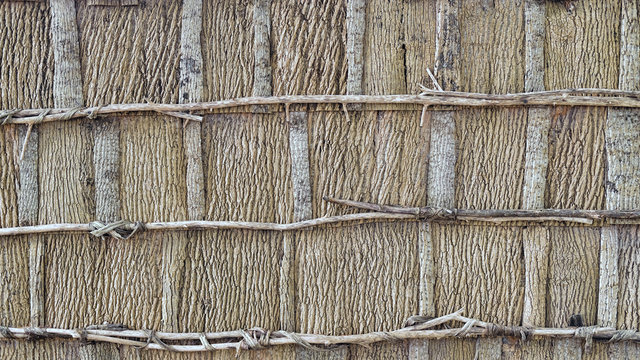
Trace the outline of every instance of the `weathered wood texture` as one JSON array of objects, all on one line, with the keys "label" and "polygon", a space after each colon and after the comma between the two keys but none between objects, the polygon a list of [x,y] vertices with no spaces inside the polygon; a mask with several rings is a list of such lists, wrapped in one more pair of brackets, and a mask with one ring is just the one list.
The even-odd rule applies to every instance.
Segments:
[{"label": "weathered wood texture", "polygon": [[52,49],[50,35],[51,16],[48,2],[37,3],[4,1],[0,3],[0,51],[0,63],[2,67],[0,74],[0,108],[5,109],[20,107],[30,107],[45,108],[53,106],[53,73],[54,69]]},{"label": "weathered wood texture", "polygon": [[600,234],[597,228],[565,227],[550,227],[550,233],[551,249],[549,263],[549,272],[547,318],[547,326],[568,327],[570,317],[575,314],[581,314],[586,325],[596,324],[599,266],[599,254]]},{"label": "weathered wood texture", "polygon": [[618,87],[618,72],[620,49],[620,1],[609,1],[588,0],[584,1],[548,1],[546,6],[545,61],[545,88],[552,89],[575,87],[591,87],[614,88]]},{"label": "weathered wood texture", "polygon": [[[464,307],[467,315],[484,320],[506,324],[519,324],[523,303],[521,276],[524,264],[521,256],[522,248],[522,235],[520,227],[432,224],[432,236],[434,243],[436,313],[446,314]],[[485,258],[477,254],[484,254]]]},{"label": "weathered wood texture", "polygon": [[426,204],[426,184],[429,143],[428,122],[420,128],[420,111],[374,111],[372,112],[350,112],[350,122],[345,121],[344,114],[340,112],[309,112],[310,124],[309,148],[313,209],[313,217],[342,214],[350,210],[323,201],[322,196],[330,194],[336,197],[354,199],[379,203]]},{"label": "weathered wood texture", "polygon": [[376,0],[366,2],[366,8],[364,44],[364,67],[363,90],[365,94],[377,95],[382,94],[414,93],[418,91],[418,83],[429,85],[426,68],[432,68],[434,63],[435,45],[435,37],[433,31],[435,27],[435,1],[424,2]]},{"label": "weathered wood texture", "polygon": [[206,117],[203,127],[203,148],[206,198],[205,219],[214,220],[258,221],[269,222],[291,222],[293,214],[293,196],[291,189],[289,149],[288,147],[289,137],[283,113],[270,114],[217,114]]},{"label": "weathered wood texture", "polygon": [[184,292],[189,295],[181,298],[179,319],[183,322],[178,327],[190,331],[204,331],[209,329],[226,330],[258,326],[273,330],[280,327],[279,306],[279,271],[282,235],[269,232],[241,231],[213,231],[211,232],[193,232],[190,237],[190,245],[184,280]]},{"label": "weathered wood texture", "polygon": [[300,232],[297,252],[298,264],[298,303],[299,329],[304,332],[339,334],[361,333],[376,330],[389,330],[400,327],[404,319],[417,311],[418,285],[414,280],[418,275],[418,262],[415,254],[418,226],[414,223],[400,223],[396,224],[371,224],[335,229],[331,228]]},{"label": "weathered wood texture", "polygon": [[168,116],[154,115],[131,116],[122,119],[120,129],[121,165],[121,180],[122,214],[124,219],[135,219],[141,221],[173,221],[186,219],[186,169],[182,136],[182,121]]},{"label": "weathered wood texture", "polygon": [[463,110],[456,112],[456,139],[457,157],[455,173],[456,177],[455,204],[456,208],[473,209],[517,209],[522,205],[520,196],[524,177],[524,154],[526,139],[526,111],[522,109],[514,109],[506,108],[499,109]]},{"label": "weathered wood texture", "polygon": [[253,27],[253,1],[249,0],[239,1],[213,1],[207,0],[203,1],[201,38],[203,63],[203,90],[202,101],[209,101],[240,97],[251,96],[253,87],[254,61],[253,50],[254,46]]},{"label": "weathered wood texture", "polygon": [[[600,273],[600,227],[463,225],[405,223],[328,227],[282,234],[241,230],[145,233],[128,242],[72,234],[2,238],[0,249],[0,325],[29,325],[28,241],[45,240],[45,321],[50,326],[79,327],[107,321],[135,327],[184,331],[223,330],[260,326],[275,330],[292,322],[294,330],[339,334],[398,328],[406,317],[428,309],[438,316],[465,306],[465,315],[514,326],[533,318],[537,325],[566,326],[571,315],[580,313],[588,326],[597,322]],[[323,194],[363,201],[417,206],[447,204],[462,208],[564,208],[589,209],[638,208],[638,119],[636,111],[585,107],[507,108],[427,110],[421,127],[419,109],[350,110],[348,122],[342,109],[291,105],[291,114],[305,114],[305,127],[295,127],[294,142],[282,107],[271,106],[266,113],[209,114],[201,129],[205,219],[281,222],[354,211],[322,201]],[[202,1],[202,99],[208,101],[253,95],[259,79],[259,94],[346,94],[351,65],[363,67],[359,91],[365,94],[417,93],[419,83],[432,87],[426,69],[439,65],[436,76],[445,89],[499,93],[572,87],[632,88],[637,66],[637,7],[632,1],[574,1],[537,1],[366,1],[362,11],[362,58],[348,60],[347,0],[315,2],[261,1],[264,36],[256,49],[253,1]],[[198,142],[179,119],[153,113],[118,115],[120,138],[109,146],[120,151],[94,171],[94,156],[103,153],[95,122],[44,123],[29,138],[39,148],[24,155],[38,166],[31,183],[40,192],[32,222],[89,222],[99,217],[149,221],[186,220],[189,214],[186,149]],[[88,105],[141,102],[179,103],[182,1],[148,1],[135,6],[95,6],[88,0],[76,2],[79,40],[81,92],[74,94]],[[49,2],[4,2],[0,3],[0,107],[54,107],[53,24]],[[461,339],[342,348],[330,354],[295,351],[295,347],[240,353],[240,358],[473,358],[479,356],[532,359],[581,355],[585,358],[637,357],[638,347],[632,344],[595,344],[592,353],[584,352],[580,341],[494,339]],[[619,271],[610,273],[611,295],[617,297],[617,327],[639,328],[639,226],[617,224],[618,250],[610,249]],[[18,160],[24,128],[0,127],[0,227],[17,226],[21,219],[17,205],[24,162]],[[91,350],[76,343],[49,341],[0,343],[1,358],[77,357]],[[235,357],[235,353],[180,354],[122,348],[112,355],[127,359],[199,359]],[[121,208],[102,211],[109,197],[98,183],[115,171],[119,172]],[[439,151],[448,169],[447,178],[433,176],[428,159]],[[311,199],[296,197],[301,185],[310,187]],[[308,157],[308,175],[299,169],[303,157]],[[613,118],[618,133],[607,132]],[[256,51],[265,56],[256,68]]]},{"label": "weathered wood texture", "polygon": [[272,2],[271,17],[272,27],[271,31],[273,91],[273,95],[302,94],[346,94],[346,62],[346,0],[330,0],[305,2],[280,0]]},{"label": "weathered wood texture", "polygon": [[602,209],[604,205],[605,158],[604,147],[605,138],[604,129],[604,124],[606,117],[606,109],[577,107],[571,108],[557,107],[552,113],[549,137],[549,159],[545,207],[554,208]]},{"label": "weathered wood texture", "polygon": [[142,6],[92,6],[78,2],[78,23],[82,61],[83,94],[87,105],[103,105],[112,103],[151,102],[178,102],[181,20],[181,1],[151,1]]}]

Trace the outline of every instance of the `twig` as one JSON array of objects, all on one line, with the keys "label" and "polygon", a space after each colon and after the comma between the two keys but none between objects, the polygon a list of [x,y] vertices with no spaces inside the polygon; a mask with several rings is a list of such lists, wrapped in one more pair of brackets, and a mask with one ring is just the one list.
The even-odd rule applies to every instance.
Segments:
[{"label": "twig", "polygon": [[604,219],[640,219],[640,210],[582,210],[560,209],[531,209],[523,210],[451,209],[432,207],[408,207],[393,205],[381,205],[372,203],[332,198],[325,195],[324,200],[330,202],[360,209],[392,214],[403,214],[412,215],[423,219],[444,220],[457,220],[484,221],[498,222],[511,221],[565,221],[585,223],[591,224],[593,220]]},{"label": "twig", "polygon": [[[503,326],[462,316],[460,311],[430,320],[419,317],[411,317],[421,319],[419,323],[393,331],[335,336],[316,334],[291,333],[284,331],[271,332],[261,328],[218,332],[188,333],[157,332],[146,330],[113,330],[90,327],[82,329],[33,328],[0,327],[0,338],[7,339],[56,338],[112,343],[133,346],[143,349],[166,350],[177,352],[192,352],[221,350],[260,349],[273,346],[297,344],[311,349],[325,350],[317,347],[331,347],[341,345],[356,345],[367,346],[374,343],[389,341],[399,341],[411,339],[438,339],[456,337],[474,337],[517,336],[525,340],[535,337],[566,338],[584,338],[588,343],[591,338],[612,341],[640,341],[640,334],[634,330],[619,330],[601,327],[561,328],[529,328],[517,326]],[[447,329],[433,329],[434,327],[453,322],[463,322],[463,327]],[[199,341],[201,345],[193,345],[193,341]]]},{"label": "twig", "polygon": [[[250,97],[211,102],[180,104],[156,104],[152,103],[134,104],[116,104],[99,107],[92,107],[77,109],[56,109],[42,119],[43,122],[58,121],[84,117],[135,111],[144,112],[154,111],[159,112],[205,112],[219,109],[252,105],[287,104],[337,104],[350,103],[373,104],[407,104],[480,107],[501,106],[603,106],[626,107],[640,107],[640,92],[625,91],[606,89],[569,89],[532,93],[504,94],[483,94],[428,90],[419,95],[305,95],[270,97]],[[40,109],[29,109],[12,113],[10,118],[5,118],[4,123],[11,124],[29,124],[38,119],[37,115],[43,111]],[[570,95],[577,93],[589,93],[598,95],[582,96]]]},{"label": "twig", "polygon": [[435,77],[429,68],[427,66],[426,70],[428,74],[434,85],[439,92],[442,92],[443,90],[442,88],[437,81]]}]

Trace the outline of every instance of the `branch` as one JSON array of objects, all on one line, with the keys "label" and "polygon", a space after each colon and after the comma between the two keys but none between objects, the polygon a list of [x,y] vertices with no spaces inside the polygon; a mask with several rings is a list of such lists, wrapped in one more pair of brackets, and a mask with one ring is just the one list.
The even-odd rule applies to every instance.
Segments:
[{"label": "branch", "polygon": [[590,224],[595,220],[602,219],[640,219],[640,210],[582,210],[560,209],[538,209],[524,210],[450,209],[426,206],[427,207],[409,207],[393,205],[381,205],[372,203],[341,199],[325,196],[324,200],[330,202],[359,209],[392,214],[401,214],[412,215],[422,219],[437,220],[460,220],[496,222],[515,221],[555,221],[576,222]]},{"label": "branch", "polygon": [[[191,352],[221,350],[261,349],[272,346],[296,344],[312,350],[324,351],[340,345],[356,345],[367,346],[374,343],[389,341],[399,341],[413,339],[437,339],[457,337],[486,337],[505,336],[520,337],[524,341],[533,337],[570,338],[582,338],[586,340],[585,346],[590,346],[592,338],[613,341],[640,341],[640,334],[634,330],[619,330],[601,327],[557,328],[532,328],[516,326],[503,326],[462,316],[461,310],[438,318],[428,320],[417,315],[407,320],[418,319],[418,323],[393,331],[334,336],[317,334],[292,333],[284,331],[270,331],[260,328],[219,332],[184,333],[157,332],[149,330],[129,330],[122,326],[109,324],[89,327],[81,329],[37,328],[22,328],[0,327],[0,338],[10,339],[58,338],[85,341],[105,342],[133,346],[143,349],[166,350],[177,352]],[[432,329],[438,326],[462,321],[463,327],[445,329]],[[198,340],[200,345],[194,345]]]},{"label": "branch", "polygon": [[[605,89],[568,89],[562,90],[528,93],[506,94],[485,94],[427,90],[419,95],[303,95],[268,97],[251,97],[209,102],[182,104],[159,104],[151,103],[129,104],[116,104],[94,107],[66,109],[53,109],[43,116],[44,109],[14,110],[0,112],[0,124],[29,124],[42,122],[61,121],[84,117],[95,118],[95,116],[126,112],[154,112],[169,113],[174,116],[189,117],[198,121],[196,115],[184,114],[186,112],[209,112],[218,109],[256,105],[307,104],[347,104],[351,103],[370,104],[405,104],[482,107],[497,106],[595,106],[640,107],[640,92]],[[593,95],[571,95],[577,93],[589,93]]]}]

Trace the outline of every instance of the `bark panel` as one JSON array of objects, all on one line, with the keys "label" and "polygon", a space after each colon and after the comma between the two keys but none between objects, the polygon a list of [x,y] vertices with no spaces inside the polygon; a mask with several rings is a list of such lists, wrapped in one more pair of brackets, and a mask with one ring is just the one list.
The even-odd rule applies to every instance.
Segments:
[{"label": "bark panel", "polygon": [[222,231],[191,232],[184,279],[174,279],[183,282],[185,295],[181,300],[178,319],[184,322],[177,327],[190,331],[219,331],[250,328],[256,326],[268,329],[280,329],[280,302],[279,297],[280,257],[282,253],[282,234],[274,232],[254,231]]},{"label": "bark panel", "polygon": [[211,101],[251,96],[253,87],[254,62],[253,49],[254,36],[253,31],[253,0],[240,0],[238,1],[203,1],[202,12],[202,31],[201,36],[203,64],[203,101]]},{"label": "bark panel", "polygon": [[550,89],[579,88],[617,88],[620,48],[620,1],[582,0],[584,1],[548,1],[546,11],[545,56],[545,88]]},{"label": "bark panel", "polygon": [[313,206],[313,217],[349,213],[350,209],[330,204],[322,200],[322,196],[330,195],[335,197],[389,204],[403,204],[409,206],[421,206],[426,202],[429,126],[428,122],[420,126],[420,111],[374,111],[372,112],[350,112],[350,121],[346,121],[343,113],[333,112],[319,112],[309,113],[310,121],[310,168],[312,176]]},{"label": "bark panel", "polygon": [[186,219],[186,169],[182,133],[182,121],[165,115],[148,114],[136,116],[130,116],[122,118],[120,126],[121,130],[120,140],[121,154],[121,181],[122,217],[134,221],[178,221]]},{"label": "bark panel", "polygon": [[346,53],[346,0],[301,1],[289,0],[272,1],[271,15],[272,19],[271,44],[272,48],[273,88],[273,95],[332,94],[345,94],[347,70]]},{"label": "bark panel", "polygon": [[522,231],[520,227],[463,225],[431,224],[434,246],[436,309],[436,316],[441,316],[464,308],[465,316],[506,325],[516,325],[520,323],[523,306],[523,291],[522,276],[524,264],[522,257]]},{"label": "bark panel", "polygon": [[456,131],[456,138],[458,158],[456,162],[456,207],[474,209],[516,209],[521,207],[521,201],[520,196],[524,177],[525,149],[523,145],[526,141],[526,110],[520,109],[506,108],[502,109],[489,109],[461,110],[457,112]]},{"label": "bark panel", "polygon": [[282,113],[269,114],[219,114],[207,116],[203,128],[203,145],[206,203],[205,219],[212,220],[259,221],[268,222],[291,222],[293,215],[293,198],[291,189],[288,129]]},{"label": "bark panel", "polygon": [[575,314],[582,315],[585,325],[593,325],[596,321],[598,288],[600,235],[599,229],[592,227],[551,227],[549,231],[551,245],[548,289],[547,320],[546,327],[568,327],[570,317]]},{"label": "bark panel", "polygon": [[376,223],[336,228],[330,227],[298,232],[296,236],[299,240],[297,252],[298,266],[298,283],[297,298],[300,331],[304,332],[342,335],[375,331],[386,331],[399,328],[407,317],[417,312],[418,286],[418,273],[417,238],[419,223],[382,224]]},{"label": "bark panel", "polygon": [[78,24],[80,39],[80,51],[82,59],[83,92],[87,105],[103,105],[115,103],[126,103],[153,102],[178,103],[181,20],[181,1],[162,0],[148,2],[143,6],[90,6],[82,2],[78,3]]},{"label": "bark panel", "polygon": [[552,112],[549,139],[549,162],[547,180],[546,208],[597,209],[603,209],[605,198],[605,141],[604,124],[606,117],[606,109],[594,107],[556,107]]},{"label": "bark panel", "polygon": [[53,106],[53,82],[54,58],[51,44],[50,33],[51,16],[48,1],[43,3],[3,1],[0,5],[0,61],[2,67],[0,74],[0,109],[25,108],[45,108]]},{"label": "bark panel", "polygon": [[136,329],[159,329],[161,317],[161,262],[162,242],[164,238],[177,236],[177,233],[141,233],[132,241],[123,241],[106,238],[101,239],[88,235],[43,235],[46,241],[47,259],[45,266],[47,294],[45,306],[46,324],[53,327],[76,328],[105,322],[125,324]]}]

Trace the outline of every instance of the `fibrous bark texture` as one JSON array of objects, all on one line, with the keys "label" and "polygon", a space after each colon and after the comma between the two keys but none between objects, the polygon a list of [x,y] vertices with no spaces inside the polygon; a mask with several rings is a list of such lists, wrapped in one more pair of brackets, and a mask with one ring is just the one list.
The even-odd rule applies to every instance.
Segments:
[{"label": "fibrous bark texture", "polygon": [[377,111],[373,112],[350,112],[350,121],[345,121],[344,114],[339,112],[316,112],[308,114],[311,122],[309,151],[312,182],[314,217],[342,214],[350,210],[323,201],[322,196],[326,195],[379,203],[426,204],[426,182],[428,155],[428,123],[420,127],[419,111]]},{"label": "fibrous bark texture", "polygon": [[345,46],[346,32],[345,20],[346,14],[346,0],[332,0],[301,2],[293,1],[273,1],[271,11],[272,17],[271,42],[273,49],[272,53],[273,73],[273,95],[304,94],[346,94],[346,50]]}]

